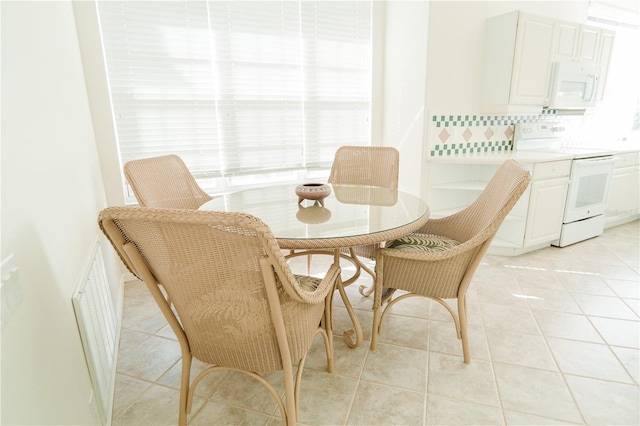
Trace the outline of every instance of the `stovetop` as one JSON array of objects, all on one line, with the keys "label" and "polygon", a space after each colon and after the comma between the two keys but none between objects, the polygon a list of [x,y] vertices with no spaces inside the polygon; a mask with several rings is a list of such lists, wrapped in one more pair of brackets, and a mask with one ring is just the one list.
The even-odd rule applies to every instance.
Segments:
[{"label": "stovetop", "polygon": [[543,123],[520,123],[515,126],[514,141],[514,151],[542,152],[572,155],[574,159],[597,157],[611,155],[610,151],[603,149],[584,147],[572,147],[564,145],[565,131],[564,127],[555,123],[541,122]]}]

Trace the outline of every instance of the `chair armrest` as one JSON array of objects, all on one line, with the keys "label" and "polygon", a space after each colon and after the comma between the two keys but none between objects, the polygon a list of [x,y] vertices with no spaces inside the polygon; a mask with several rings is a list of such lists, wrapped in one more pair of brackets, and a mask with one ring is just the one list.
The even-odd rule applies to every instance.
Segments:
[{"label": "chair armrest", "polygon": [[340,278],[341,273],[341,269],[339,265],[334,262],[330,267],[322,280],[315,291],[313,293],[315,297],[319,297],[323,299],[331,292],[335,289],[335,285],[336,281]]},{"label": "chair armrest", "polygon": [[323,279],[319,283],[317,287],[312,291],[307,290],[301,286],[289,269],[283,274],[291,279],[287,280],[280,277],[280,281],[286,293],[293,299],[299,302],[313,304],[319,303],[323,301],[329,293],[334,290],[336,281],[340,278],[341,270],[340,266],[334,263],[329,268]]}]

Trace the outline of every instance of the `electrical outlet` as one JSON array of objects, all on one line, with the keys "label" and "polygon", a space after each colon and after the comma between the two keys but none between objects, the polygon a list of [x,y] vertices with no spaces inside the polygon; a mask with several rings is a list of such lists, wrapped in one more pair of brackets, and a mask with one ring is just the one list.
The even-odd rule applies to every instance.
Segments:
[{"label": "electrical outlet", "polygon": [[22,303],[23,297],[19,279],[19,269],[14,260],[14,254],[12,253],[3,260],[0,268],[1,284],[1,293],[2,307],[1,316],[2,326],[4,326],[11,318],[20,304]]}]

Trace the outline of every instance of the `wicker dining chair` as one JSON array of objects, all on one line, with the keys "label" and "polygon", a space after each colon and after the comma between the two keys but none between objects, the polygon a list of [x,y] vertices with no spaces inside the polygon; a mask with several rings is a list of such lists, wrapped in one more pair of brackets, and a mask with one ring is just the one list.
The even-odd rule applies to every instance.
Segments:
[{"label": "wicker dining chair", "polygon": [[[388,189],[397,190],[398,186],[399,162],[399,151],[393,147],[367,146],[342,146],[336,151],[332,165],[328,182],[334,184],[346,184],[375,186]],[[371,244],[347,249],[351,257],[358,262],[359,266],[374,278],[374,272],[358,260],[358,256],[374,260],[380,244]],[[360,293],[366,296],[370,295],[373,289],[367,290],[364,286],[360,286]]]},{"label": "wicker dining chair", "polygon": [[[503,221],[526,189],[531,179],[530,173],[514,160],[507,160],[500,166],[478,198],[470,205],[462,210],[449,216],[429,220],[423,228],[402,238],[392,241],[378,251],[376,259],[376,276],[374,286],[373,320],[371,349],[375,350],[385,316],[394,305],[404,299],[415,296],[427,297],[439,303],[446,308],[454,320],[457,336],[462,342],[464,362],[469,363],[470,357],[467,330],[466,293],[476,269]],[[445,299],[457,299],[457,315]],[[406,293],[393,298],[395,290],[402,290]],[[382,313],[381,306],[388,302]]]},{"label": "wicker dining chair", "polygon": [[[182,366],[179,407],[179,424],[186,425],[196,387],[206,374],[221,370],[239,371],[253,377],[265,386],[277,402],[284,424],[295,426],[298,412],[300,384],[306,355],[317,333],[323,335],[329,371],[333,371],[333,344],[331,332],[331,299],[336,282],[340,279],[340,266],[331,265],[323,279],[293,275],[270,229],[258,218],[242,213],[132,207],[109,207],[99,214],[99,225],[128,269],[144,282],[178,339],[182,354]],[[284,402],[277,389],[263,378],[262,374],[279,370],[284,372]],[[190,382],[192,357],[210,365]],[[293,366],[298,363],[295,375]]]},{"label": "wicker dining chair", "polygon": [[366,146],[342,146],[336,151],[332,165],[328,182],[338,184],[351,184],[376,186],[393,189],[398,189],[399,159],[399,154],[398,150],[392,147]]},{"label": "wicker dining chair", "polygon": [[179,156],[171,154],[162,156],[129,161],[125,163],[123,168],[125,176],[140,206],[144,207],[196,209],[212,198],[197,183],[183,161]]}]

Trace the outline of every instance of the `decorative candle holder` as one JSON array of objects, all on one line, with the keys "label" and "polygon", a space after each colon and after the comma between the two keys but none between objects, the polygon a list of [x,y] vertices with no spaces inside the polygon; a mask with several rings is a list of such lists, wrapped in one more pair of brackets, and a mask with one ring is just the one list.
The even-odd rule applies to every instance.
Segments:
[{"label": "decorative candle holder", "polygon": [[295,188],[295,192],[298,197],[298,205],[305,199],[317,201],[324,207],[324,200],[327,196],[331,194],[331,188],[328,184],[320,183],[307,183],[299,185]]}]

